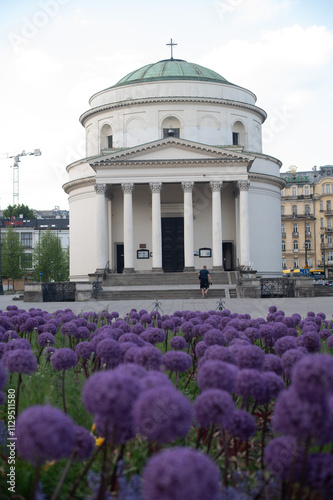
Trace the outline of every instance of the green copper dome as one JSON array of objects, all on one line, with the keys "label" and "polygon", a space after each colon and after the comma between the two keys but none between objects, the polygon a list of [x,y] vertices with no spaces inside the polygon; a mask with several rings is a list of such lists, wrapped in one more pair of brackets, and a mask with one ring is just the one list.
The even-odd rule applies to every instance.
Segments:
[{"label": "green copper dome", "polygon": [[205,67],[179,59],[167,59],[151,64],[147,65],[130,73],[117,82],[117,83],[114,87],[130,84],[133,84],[153,81],[170,80],[194,80],[215,82],[227,84],[230,83],[219,74]]}]

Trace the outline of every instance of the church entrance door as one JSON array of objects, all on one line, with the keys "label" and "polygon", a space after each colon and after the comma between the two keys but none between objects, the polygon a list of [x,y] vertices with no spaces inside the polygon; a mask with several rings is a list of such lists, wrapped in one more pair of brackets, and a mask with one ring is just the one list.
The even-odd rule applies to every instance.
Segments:
[{"label": "church entrance door", "polygon": [[116,246],[117,264],[117,273],[123,273],[124,265],[124,245],[122,244],[117,244]]},{"label": "church entrance door", "polygon": [[182,272],[184,268],[184,219],[181,217],[176,217],[172,218],[162,218],[162,265],[164,272]]},{"label": "church entrance door", "polygon": [[229,271],[233,270],[233,246],[232,242],[223,242],[223,263],[224,269],[225,271]]}]

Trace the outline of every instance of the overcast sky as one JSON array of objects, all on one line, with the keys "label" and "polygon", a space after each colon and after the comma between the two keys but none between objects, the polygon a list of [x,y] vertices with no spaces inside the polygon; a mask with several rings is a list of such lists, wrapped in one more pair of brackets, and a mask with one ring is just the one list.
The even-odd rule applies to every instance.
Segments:
[{"label": "overcast sky", "polygon": [[25,151],[29,153],[38,148],[42,151],[41,157],[27,156],[21,158],[19,173],[19,202],[36,209],[68,208],[67,196],[61,188],[67,180],[66,165],[85,156],[84,131],[78,117],[89,108],[88,99],[94,93],[112,85],[128,73],[144,65],[170,57],[170,49],[165,44],[172,38],[178,44],[174,49],[174,57],[197,63],[216,71],[231,82],[251,90],[257,97],[257,105],[269,113],[263,128],[264,152],[283,161],[282,172],[295,164],[300,171],[333,163],[332,143],[333,65],[333,3],[329,0],[171,0],[164,2],[153,0],[93,0],[14,0],[1,3],[0,12],[1,101],[0,142],[1,167],[0,200],[2,210],[13,202],[13,177],[12,160],[4,157]]}]

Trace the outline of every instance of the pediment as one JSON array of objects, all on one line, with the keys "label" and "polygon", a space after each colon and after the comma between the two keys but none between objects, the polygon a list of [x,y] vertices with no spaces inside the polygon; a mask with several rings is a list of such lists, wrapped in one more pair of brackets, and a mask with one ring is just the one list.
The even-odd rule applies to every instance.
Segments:
[{"label": "pediment", "polygon": [[167,138],[130,148],[120,150],[100,156],[89,162],[92,167],[124,163],[168,162],[179,161],[194,161],[196,162],[214,160],[228,162],[245,162],[252,163],[255,157],[245,154],[243,154],[241,148],[216,147],[176,138],[171,138]]}]

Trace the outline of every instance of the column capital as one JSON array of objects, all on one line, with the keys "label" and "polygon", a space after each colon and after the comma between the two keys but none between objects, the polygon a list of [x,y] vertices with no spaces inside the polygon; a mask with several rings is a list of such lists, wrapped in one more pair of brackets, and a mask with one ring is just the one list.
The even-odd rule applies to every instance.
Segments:
[{"label": "column capital", "polygon": [[210,188],[213,192],[220,191],[222,191],[221,190],[223,186],[223,182],[221,181],[210,181]]},{"label": "column capital", "polygon": [[181,186],[183,191],[186,192],[191,192],[193,191],[194,183],[195,182],[189,181],[182,181]]},{"label": "column capital", "polygon": [[107,184],[109,185],[106,185],[106,189],[105,196],[110,200],[112,200],[113,196],[111,186],[111,184]]},{"label": "column capital", "polygon": [[133,191],[134,187],[134,183],[122,183],[121,186],[122,190],[124,194],[131,194]]},{"label": "column capital", "polygon": [[107,186],[108,185],[100,183],[96,183],[95,182],[94,187],[96,194],[101,194],[105,195]]},{"label": "column capital", "polygon": [[248,191],[250,186],[250,182],[248,181],[237,181],[238,189],[241,191]]},{"label": "column capital", "polygon": [[162,183],[160,182],[152,182],[148,184],[152,193],[160,193],[160,192],[162,188]]}]

